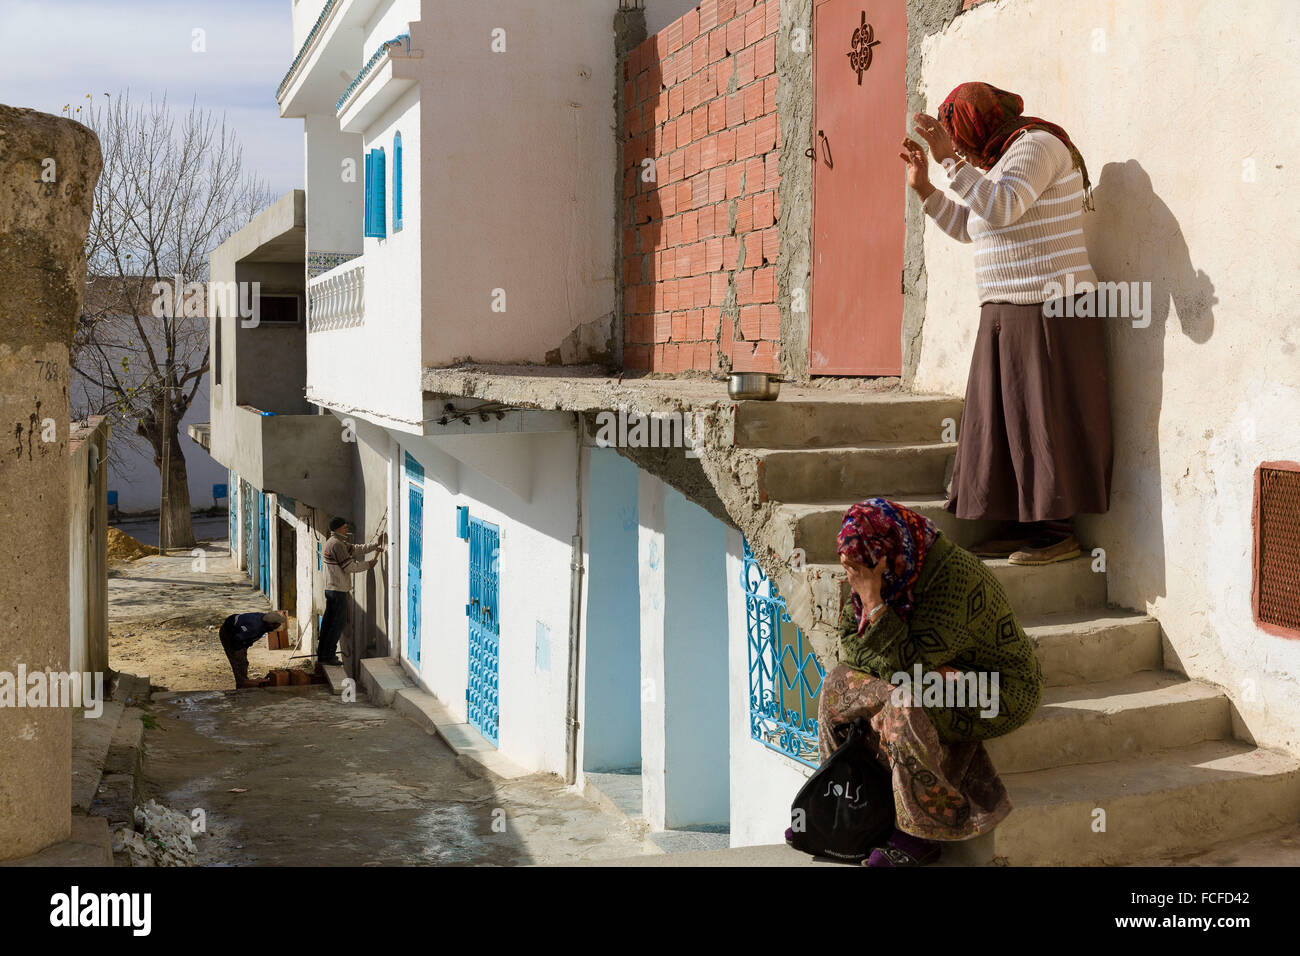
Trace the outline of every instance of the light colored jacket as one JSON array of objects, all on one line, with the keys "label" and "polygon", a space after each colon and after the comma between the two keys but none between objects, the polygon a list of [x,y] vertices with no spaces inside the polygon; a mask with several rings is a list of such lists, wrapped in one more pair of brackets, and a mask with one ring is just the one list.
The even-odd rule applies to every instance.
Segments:
[{"label": "light colored jacket", "polygon": [[370,567],[370,563],[360,560],[361,556],[378,550],[379,544],[369,546],[351,545],[341,536],[334,532],[324,546],[323,561],[326,573],[326,590],[350,592],[353,586],[352,575],[364,572]]}]

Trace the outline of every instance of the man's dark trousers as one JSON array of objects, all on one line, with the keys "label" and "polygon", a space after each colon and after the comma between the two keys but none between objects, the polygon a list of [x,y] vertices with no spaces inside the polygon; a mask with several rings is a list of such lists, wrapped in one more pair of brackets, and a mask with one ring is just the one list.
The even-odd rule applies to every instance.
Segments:
[{"label": "man's dark trousers", "polygon": [[348,591],[325,590],[325,608],[323,616],[320,638],[318,642],[317,655],[318,661],[336,658],[338,642],[347,620],[347,605]]}]

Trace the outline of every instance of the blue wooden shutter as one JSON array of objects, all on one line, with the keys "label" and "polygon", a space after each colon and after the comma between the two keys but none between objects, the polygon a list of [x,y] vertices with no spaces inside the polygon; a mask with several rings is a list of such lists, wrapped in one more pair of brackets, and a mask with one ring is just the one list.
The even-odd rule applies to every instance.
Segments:
[{"label": "blue wooden shutter", "polygon": [[401,231],[403,223],[402,202],[402,139],[399,131],[394,136],[393,201],[393,231]]},{"label": "blue wooden shutter", "polygon": [[385,153],[381,147],[370,151],[366,156],[365,224],[364,235],[368,237],[384,238],[386,234],[385,183]]}]

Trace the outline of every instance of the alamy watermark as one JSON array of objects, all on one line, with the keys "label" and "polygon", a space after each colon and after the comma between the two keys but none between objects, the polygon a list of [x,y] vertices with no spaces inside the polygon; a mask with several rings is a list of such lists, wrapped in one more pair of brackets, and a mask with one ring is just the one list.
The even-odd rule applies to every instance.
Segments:
[{"label": "alamy watermark", "polygon": [[646,414],[620,406],[617,411],[606,410],[595,414],[596,427],[595,444],[600,447],[655,448],[686,448],[686,457],[698,458],[707,426],[706,414],[701,410],[690,412],[658,412]]},{"label": "alamy watermark", "polygon": [[1000,711],[999,695],[1000,675],[997,671],[924,671],[921,664],[916,663],[911,674],[900,671],[891,675],[890,682],[894,687],[890,700],[896,707],[908,706],[931,708],[955,708],[980,707],[979,716],[985,718],[996,717]]},{"label": "alamy watermark", "polygon": [[99,718],[103,712],[103,672],[56,672],[46,668],[29,672],[25,664],[20,664],[16,673],[0,670],[0,708],[62,708],[84,707],[86,718]]},{"label": "alamy watermark", "polygon": [[[1133,328],[1147,328],[1151,322],[1152,291],[1150,282],[1087,282],[1075,283],[1073,274],[1067,274],[1065,284],[1055,281],[1047,283],[1043,289],[1047,299],[1042,310],[1047,317],[1114,318],[1133,318]],[[1086,297],[1076,301],[1075,296],[1086,294]]]}]

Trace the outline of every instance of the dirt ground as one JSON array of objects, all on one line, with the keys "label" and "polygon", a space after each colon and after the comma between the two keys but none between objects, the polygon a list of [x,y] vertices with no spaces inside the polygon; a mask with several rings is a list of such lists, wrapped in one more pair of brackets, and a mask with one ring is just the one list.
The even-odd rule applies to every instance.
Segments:
[{"label": "dirt ground", "polygon": [[[186,690],[232,689],[235,681],[217,636],[221,622],[230,614],[272,610],[266,598],[232,562],[225,541],[201,542],[202,558],[186,553],[142,557],[137,560],[111,563],[109,574],[109,649],[111,669],[148,677],[155,689]],[[272,667],[309,666],[307,659],[291,659],[302,651],[268,649],[265,637],[249,649],[250,676],[259,677]]]}]

